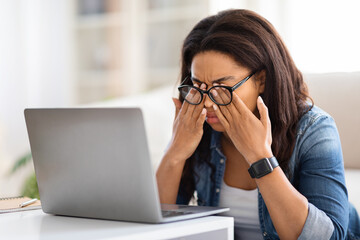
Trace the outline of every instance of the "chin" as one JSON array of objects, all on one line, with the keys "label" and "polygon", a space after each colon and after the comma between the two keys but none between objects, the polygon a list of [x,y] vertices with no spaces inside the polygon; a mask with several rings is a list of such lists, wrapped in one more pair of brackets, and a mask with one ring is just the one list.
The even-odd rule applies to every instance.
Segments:
[{"label": "chin", "polygon": [[225,129],[221,123],[208,123],[212,129],[218,132],[225,132]]}]

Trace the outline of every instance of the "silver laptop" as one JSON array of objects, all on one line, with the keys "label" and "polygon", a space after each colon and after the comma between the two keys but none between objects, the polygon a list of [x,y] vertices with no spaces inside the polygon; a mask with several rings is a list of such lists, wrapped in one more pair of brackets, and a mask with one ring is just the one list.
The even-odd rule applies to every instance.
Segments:
[{"label": "silver laptop", "polygon": [[160,204],[155,176],[149,154],[142,112],[139,108],[72,108],[66,109],[60,108],[58,109],[25,109],[25,116],[30,143],[43,211],[47,213],[61,215],[94,218],[154,223],[163,223],[205,216],[228,211],[228,208],[223,208]]}]

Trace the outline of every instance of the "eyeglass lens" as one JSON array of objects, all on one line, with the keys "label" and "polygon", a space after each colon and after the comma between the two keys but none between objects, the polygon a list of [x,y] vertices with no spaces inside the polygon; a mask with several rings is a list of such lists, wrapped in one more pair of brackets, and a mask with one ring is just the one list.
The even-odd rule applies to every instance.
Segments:
[{"label": "eyeglass lens", "polygon": [[[221,105],[226,105],[230,103],[231,101],[231,92],[226,88],[220,86],[218,87],[214,87],[210,89],[209,95],[216,104]],[[191,104],[198,104],[200,103],[202,99],[201,97],[202,93],[195,88],[194,88],[190,86],[184,86],[184,87],[180,89],[181,94],[184,99]]]},{"label": "eyeglass lens", "polygon": [[201,94],[198,90],[194,88],[189,86],[186,86],[182,88],[181,87],[180,92],[181,94],[184,99],[191,104],[199,104],[201,101]]}]

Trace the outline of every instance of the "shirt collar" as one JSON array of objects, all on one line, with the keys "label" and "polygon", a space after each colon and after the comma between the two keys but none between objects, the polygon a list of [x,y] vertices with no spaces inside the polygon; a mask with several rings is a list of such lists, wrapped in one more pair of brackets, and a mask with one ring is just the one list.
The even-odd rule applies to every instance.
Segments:
[{"label": "shirt collar", "polygon": [[221,146],[221,141],[220,143],[222,132],[218,132],[212,129],[211,132],[212,130],[211,138],[210,147],[211,149],[215,148],[219,148],[220,150]]}]

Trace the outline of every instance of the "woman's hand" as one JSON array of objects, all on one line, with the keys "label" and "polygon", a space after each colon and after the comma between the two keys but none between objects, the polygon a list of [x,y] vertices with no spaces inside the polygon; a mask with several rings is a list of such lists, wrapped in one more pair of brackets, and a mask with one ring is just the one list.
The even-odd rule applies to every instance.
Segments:
[{"label": "woman's hand", "polygon": [[[171,151],[171,155],[178,160],[185,160],[189,158],[194,152],[199,144],[203,134],[203,126],[206,116],[206,110],[204,107],[204,100],[198,105],[192,105],[185,101],[182,103],[177,99],[173,98],[176,109],[175,117],[173,125],[173,134],[172,138],[168,152]],[[190,91],[187,98],[194,98],[199,101],[200,95]],[[202,83],[201,89],[206,89],[206,85]],[[195,83],[194,86],[199,87]]]},{"label": "woman's hand", "polygon": [[[260,96],[257,98],[257,105],[260,115],[260,120],[251,112],[237,94],[233,91],[233,98],[231,104],[224,106],[218,106],[214,104],[213,107],[217,116],[224,127],[228,135],[237,149],[245,158],[249,165],[265,157],[273,157],[271,147],[272,140],[271,129],[271,125],[268,113],[268,110]],[[224,93],[217,91],[217,101],[221,102],[221,99],[229,98]]]}]

